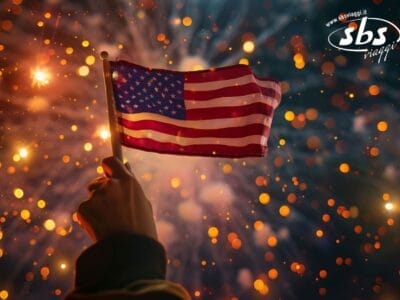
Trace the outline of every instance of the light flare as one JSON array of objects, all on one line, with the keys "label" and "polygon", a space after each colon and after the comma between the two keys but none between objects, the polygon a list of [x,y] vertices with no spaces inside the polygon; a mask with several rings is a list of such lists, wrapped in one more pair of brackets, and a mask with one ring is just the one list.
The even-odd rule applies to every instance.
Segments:
[{"label": "light flare", "polygon": [[34,87],[41,87],[49,84],[51,77],[51,75],[49,71],[43,68],[41,68],[37,67],[36,69],[32,71],[32,80],[33,78],[32,85]]}]

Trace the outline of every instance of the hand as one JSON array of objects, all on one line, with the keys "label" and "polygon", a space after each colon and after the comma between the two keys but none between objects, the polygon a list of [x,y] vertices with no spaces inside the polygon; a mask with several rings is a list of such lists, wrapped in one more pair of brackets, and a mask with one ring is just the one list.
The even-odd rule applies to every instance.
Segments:
[{"label": "hand", "polygon": [[157,235],[151,205],[144,193],[140,185],[131,171],[128,165],[124,165],[120,160],[114,157],[108,157],[103,160],[102,165],[106,176],[95,179],[88,186],[90,196],[89,200],[82,202],[78,209],[78,218],[83,227],[94,241],[101,240],[115,233],[119,233],[124,232],[144,235],[157,240]]}]

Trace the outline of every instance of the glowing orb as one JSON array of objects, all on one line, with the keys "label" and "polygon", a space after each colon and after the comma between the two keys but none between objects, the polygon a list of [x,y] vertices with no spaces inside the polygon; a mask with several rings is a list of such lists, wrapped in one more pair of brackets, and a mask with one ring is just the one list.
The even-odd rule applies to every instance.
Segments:
[{"label": "glowing orb", "polygon": [[40,87],[49,84],[50,78],[51,77],[49,72],[44,69],[36,68],[32,73],[33,80],[32,85],[35,86]]},{"label": "glowing orb", "polygon": [[203,214],[202,207],[192,200],[188,200],[188,201],[183,202],[178,205],[178,213],[179,217],[185,221],[193,223],[193,222],[197,222],[201,220]]},{"label": "glowing orb", "polygon": [[19,151],[19,156],[22,158],[26,158],[28,155],[28,150],[25,148],[20,148]]},{"label": "glowing orb", "polygon": [[163,245],[167,247],[173,244],[178,238],[177,232],[175,227],[173,223],[167,221],[161,220],[157,222],[157,230],[159,239]]},{"label": "glowing orb", "polygon": [[385,204],[385,209],[389,211],[392,210],[393,210],[394,206],[393,203],[389,203],[391,202]]},{"label": "glowing orb", "polygon": [[199,198],[203,203],[209,204],[217,208],[228,207],[233,201],[235,197],[234,192],[230,186],[225,183],[221,182],[216,182],[206,186],[200,191]]},{"label": "glowing orb", "polygon": [[20,213],[21,218],[24,220],[28,220],[30,218],[30,214],[31,215],[29,210],[24,209],[24,211],[23,209]]},{"label": "glowing orb", "polygon": [[89,67],[85,65],[81,66],[77,69],[77,71],[78,75],[84,77],[85,77],[89,75],[90,71]]},{"label": "glowing orb", "polygon": [[182,21],[183,25],[187,27],[191,26],[192,24],[192,18],[191,18],[188,16],[187,16],[183,18]]},{"label": "glowing orb", "polygon": [[27,101],[27,107],[29,111],[34,112],[38,112],[43,111],[48,108],[48,103],[47,99],[41,96],[34,96]]},{"label": "glowing orb", "polygon": [[24,191],[20,188],[15,188],[14,191],[14,195],[17,199],[21,199],[24,195]]},{"label": "glowing orb", "polygon": [[202,57],[198,56],[188,56],[183,58],[179,65],[179,70],[184,71],[194,71],[203,70],[208,68],[208,64],[207,63]]},{"label": "glowing orb", "polygon": [[0,299],[8,299],[8,297],[9,295],[7,290],[3,290],[1,291],[0,292]]},{"label": "glowing orb", "polygon": [[37,207],[41,209],[42,209],[46,207],[46,202],[42,199],[41,199],[37,201]]},{"label": "glowing orb", "polygon": [[388,127],[388,123],[384,121],[380,121],[377,123],[377,127],[378,131],[383,132],[387,131]]},{"label": "glowing orb", "polygon": [[51,231],[55,229],[56,225],[54,221],[55,220],[49,219],[48,219],[44,222],[43,226],[44,226],[46,230]]},{"label": "glowing orb", "polygon": [[247,41],[243,43],[242,47],[244,52],[248,53],[252,53],[254,51],[255,47],[255,45],[253,41]]}]

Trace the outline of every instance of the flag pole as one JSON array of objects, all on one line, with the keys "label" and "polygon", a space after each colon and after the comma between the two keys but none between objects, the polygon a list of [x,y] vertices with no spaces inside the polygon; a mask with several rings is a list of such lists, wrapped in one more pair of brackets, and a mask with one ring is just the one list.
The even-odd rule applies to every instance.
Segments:
[{"label": "flag pole", "polygon": [[110,64],[108,60],[108,52],[102,51],[100,54],[103,64],[103,70],[105,87],[107,100],[108,114],[110,134],[111,139],[112,149],[113,156],[123,161],[122,155],[122,151],[120,138],[119,127],[117,120],[115,104],[113,96],[112,87],[111,77]]}]

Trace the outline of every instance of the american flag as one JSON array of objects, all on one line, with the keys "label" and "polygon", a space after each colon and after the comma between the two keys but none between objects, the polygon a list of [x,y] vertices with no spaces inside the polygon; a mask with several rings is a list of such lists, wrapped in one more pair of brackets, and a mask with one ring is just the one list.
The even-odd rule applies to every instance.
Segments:
[{"label": "american flag", "polygon": [[262,156],[266,153],[268,140],[273,114],[281,99],[280,84],[275,80],[257,78],[247,65],[238,65],[201,71],[183,72],[147,68],[124,61],[110,61],[113,91],[115,100],[122,145],[133,148],[162,153],[224,157],[239,157]]}]

